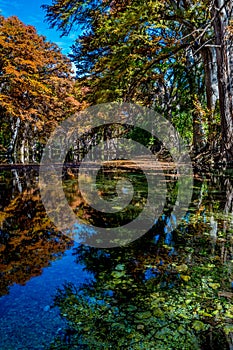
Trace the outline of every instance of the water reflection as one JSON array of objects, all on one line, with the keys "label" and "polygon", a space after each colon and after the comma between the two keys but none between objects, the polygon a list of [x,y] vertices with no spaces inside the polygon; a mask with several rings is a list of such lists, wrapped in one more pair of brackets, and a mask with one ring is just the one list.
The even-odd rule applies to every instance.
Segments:
[{"label": "water reflection", "polygon": [[[176,177],[168,173],[165,178],[168,190],[164,212],[155,222],[152,228],[142,237],[124,247],[105,249],[94,248],[87,245],[77,245],[74,251],[77,264],[84,266],[94,279],[85,284],[67,284],[65,290],[62,286],[55,299],[55,305],[59,306],[63,317],[69,321],[69,326],[56,340],[53,348],[71,349],[90,348],[108,348],[147,349],[156,347],[160,349],[170,348],[184,349],[187,343],[187,349],[229,349],[232,341],[232,320],[233,311],[231,307],[233,272],[232,273],[233,245],[233,178],[231,173],[223,174],[206,174],[196,177],[194,184],[193,200],[179,227],[172,211],[177,196]],[[0,256],[1,282],[0,293],[5,295],[13,283],[23,284],[34,276],[39,276],[43,268],[59,257],[73,244],[72,240],[58,232],[47,217],[40,199],[38,187],[38,172],[34,169],[23,168],[1,171]],[[63,185],[67,200],[77,215],[82,217],[84,223],[105,224],[106,219],[86,206],[77,186],[77,174],[75,169],[65,169],[63,180]],[[104,182],[99,175],[99,190],[105,199],[112,200],[115,195],[115,183],[116,175],[108,171]],[[138,178],[134,198],[142,200],[146,193],[146,185]],[[90,234],[85,225],[77,227],[79,234],[88,235]],[[140,204],[137,208],[132,201],[131,206],[132,217],[140,211]],[[113,223],[118,224],[127,218],[120,217]],[[128,173],[135,175],[132,170]],[[70,282],[75,282],[71,277]]]},{"label": "water reflection", "polygon": [[232,283],[233,279],[232,264],[232,177],[206,174],[195,180],[193,200],[181,224],[176,228],[176,217],[171,213],[176,191],[174,182],[163,213],[156,222],[153,228],[144,236],[125,247],[110,249],[101,249],[85,246],[80,246],[76,248],[77,262],[85,264],[87,269],[94,274],[95,280],[91,283],[76,287],[70,284],[58,291],[54,304],[59,306],[61,313],[69,322],[69,328],[66,335],[57,339],[51,349],[62,344],[65,348],[112,348],[145,349],[155,348],[162,349],[168,348],[183,349],[228,349],[232,348],[233,332]]},{"label": "water reflection", "polygon": [[55,336],[61,331],[65,324],[58,316],[58,311],[51,308],[52,298],[55,293],[56,288],[67,280],[71,280],[78,285],[87,278],[91,280],[93,276],[83,270],[83,266],[74,263],[73,250],[74,246],[73,241],[59,232],[49,220],[40,199],[40,195],[38,187],[38,169],[31,167],[18,167],[10,169],[5,167],[0,170],[0,203],[1,207],[0,216],[0,310],[0,346],[1,350],[18,349],[30,350],[35,349],[45,349]]},{"label": "water reflection", "polygon": [[57,231],[47,217],[43,206],[40,200],[40,195],[38,187],[38,176],[37,172],[31,169],[22,168],[1,172],[1,202],[2,210],[0,214],[0,269],[1,277],[0,294],[6,294],[9,286],[15,283],[23,284],[32,277],[40,275],[43,267],[48,266],[52,260],[63,254],[66,249],[73,244],[71,240]]},{"label": "water reflection", "polygon": [[[62,189],[60,177],[55,168],[48,172],[48,166],[41,167],[40,185],[43,202],[46,207],[47,212],[55,223],[57,227],[72,238],[81,243],[101,247],[111,247],[124,245],[136,239],[141,236],[153,226],[155,218],[161,214],[166,198],[167,187],[164,178],[162,169],[157,169],[157,171],[147,171],[146,177],[141,169],[131,169],[131,171],[122,170],[118,170],[108,165],[102,172],[95,169],[94,167],[80,173],[80,167],[78,176],[71,172],[67,175],[74,177],[68,181],[64,181]],[[93,228],[91,235],[87,228],[86,233],[82,232],[81,236],[77,236],[76,231],[78,225],[87,224]],[[67,205],[67,197],[69,202],[70,206]],[[66,193],[66,199],[64,193]]]}]

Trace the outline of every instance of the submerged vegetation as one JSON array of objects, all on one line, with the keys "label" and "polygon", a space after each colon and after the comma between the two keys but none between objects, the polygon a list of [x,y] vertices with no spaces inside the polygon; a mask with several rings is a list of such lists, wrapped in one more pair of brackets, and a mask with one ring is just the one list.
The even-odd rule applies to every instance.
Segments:
[{"label": "submerged vegetation", "polygon": [[77,262],[83,264],[86,269],[94,274],[95,280],[79,286],[68,283],[59,289],[54,300],[54,305],[60,308],[61,317],[67,321],[67,330],[51,344],[51,349],[61,348],[86,349],[183,349],[231,349],[233,328],[232,287],[232,216],[226,213],[227,203],[213,183],[218,183],[223,191],[232,182],[225,178],[225,184],[220,184],[215,176],[211,181],[207,178],[196,182],[193,203],[183,221],[177,229],[173,230],[175,217],[169,218],[164,213],[150,233],[131,244],[121,248],[107,249],[99,249],[81,245],[76,250]]}]

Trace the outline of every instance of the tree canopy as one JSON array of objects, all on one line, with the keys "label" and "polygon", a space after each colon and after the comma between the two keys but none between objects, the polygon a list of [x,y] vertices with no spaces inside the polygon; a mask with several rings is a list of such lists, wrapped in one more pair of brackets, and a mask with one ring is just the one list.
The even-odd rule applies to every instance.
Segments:
[{"label": "tree canopy", "polygon": [[221,145],[223,157],[230,162],[232,158],[231,152],[232,146],[232,102],[229,95],[232,91],[231,78],[222,71],[231,71],[229,65],[231,54],[231,22],[232,4],[228,1],[212,1],[208,0],[198,1],[156,1],[90,1],[54,0],[51,6],[45,5],[47,19],[52,26],[60,29],[65,36],[74,26],[81,26],[83,32],[74,43],[71,57],[77,67],[77,77],[80,84],[91,88],[85,97],[92,104],[116,100],[125,101],[132,101],[156,109],[170,119],[184,136],[190,140],[190,125],[192,125],[192,140],[195,152],[198,152],[206,146],[216,150],[216,137],[222,140]]},{"label": "tree canopy", "polygon": [[62,54],[60,48],[55,44],[48,42],[45,37],[38,35],[35,28],[29,25],[25,25],[16,17],[5,18],[1,16],[0,21],[1,32],[0,35],[0,55],[1,59],[0,76],[0,92],[1,114],[3,129],[1,133],[2,144],[10,154],[18,152],[20,148],[26,148],[26,144],[30,144],[32,149],[35,145],[35,140],[43,143],[46,137],[57,124],[60,121],[79,108],[80,105],[74,97],[74,82],[71,62],[67,57]]}]

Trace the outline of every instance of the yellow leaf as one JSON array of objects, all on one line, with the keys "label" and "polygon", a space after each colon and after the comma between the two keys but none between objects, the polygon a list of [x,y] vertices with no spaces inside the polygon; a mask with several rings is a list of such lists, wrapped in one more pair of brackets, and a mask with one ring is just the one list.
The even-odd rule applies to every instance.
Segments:
[{"label": "yellow leaf", "polygon": [[191,277],[187,275],[182,275],[180,276],[185,282],[186,280],[186,282],[190,280]]},{"label": "yellow leaf", "polygon": [[210,287],[215,290],[216,289],[220,287],[220,284],[218,283],[208,283],[209,287]]},{"label": "yellow leaf", "polygon": [[179,272],[184,272],[188,270],[188,266],[186,264],[183,264],[176,266],[176,270]]}]

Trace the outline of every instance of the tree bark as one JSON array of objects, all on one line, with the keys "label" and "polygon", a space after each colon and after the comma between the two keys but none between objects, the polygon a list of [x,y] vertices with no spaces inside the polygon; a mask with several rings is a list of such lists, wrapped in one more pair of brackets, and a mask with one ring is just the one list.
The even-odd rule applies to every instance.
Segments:
[{"label": "tree bark", "polygon": [[233,44],[228,35],[229,34],[227,28],[229,25],[232,18],[233,2],[228,0],[214,0],[214,6],[213,10],[216,51],[218,74],[219,100],[221,119],[221,154],[222,160],[228,163],[233,161],[233,102],[232,98],[233,94]]},{"label": "tree bark", "polygon": [[216,53],[216,49],[213,47],[204,47],[202,51],[202,56],[204,65],[205,77],[206,96],[207,102],[207,108],[213,113],[216,107],[216,103],[219,97],[218,85],[217,68]]},{"label": "tree bark", "polygon": [[14,124],[14,120],[12,120],[12,126],[11,124],[12,134],[10,142],[8,149],[8,153],[11,157],[15,152],[15,148],[17,140],[20,124],[20,118],[17,118],[16,122]]}]

